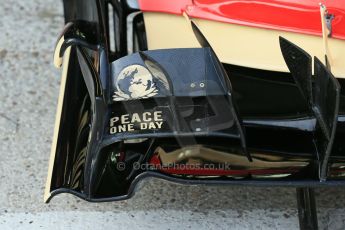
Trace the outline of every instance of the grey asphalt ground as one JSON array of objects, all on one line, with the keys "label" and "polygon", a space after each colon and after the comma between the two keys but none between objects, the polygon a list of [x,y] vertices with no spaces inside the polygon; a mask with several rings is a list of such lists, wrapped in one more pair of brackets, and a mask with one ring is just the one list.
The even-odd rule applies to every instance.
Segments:
[{"label": "grey asphalt ground", "polygon": [[[295,190],[287,188],[260,188],[185,186],[170,183],[155,179],[147,181],[131,200],[113,203],[88,203],[73,196],[64,194],[56,197],[48,204],[43,204],[43,194],[47,172],[60,78],[60,70],[55,69],[52,64],[52,56],[55,40],[63,25],[62,12],[62,3],[57,0],[2,0],[0,6],[0,94],[0,229],[147,229],[298,229]],[[345,229],[345,194],[343,189],[317,189],[317,198],[320,229]]]}]

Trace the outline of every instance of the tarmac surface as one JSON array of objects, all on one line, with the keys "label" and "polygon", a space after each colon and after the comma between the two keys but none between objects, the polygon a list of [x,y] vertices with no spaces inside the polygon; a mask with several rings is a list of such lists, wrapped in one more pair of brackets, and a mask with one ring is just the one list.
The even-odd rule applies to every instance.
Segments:
[{"label": "tarmac surface", "polygon": [[[56,38],[63,26],[62,2],[53,0],[7,0],[0,3],[0,27],[1,31],[0,36],[0,229],[154,229],[299,229],[296,205],[295,190],[291,188],[263,188],[241,187],[191,186],[178,185],[156,179],[148,180],[132,199],[120,202],[104,203],[88,203],[71,195],[63,194],[53,198],[50,204],[43,203],[43,195],[48,165],[60,79],[60,70],[55,69],[52,64],[53,50]],[[316,189],[320,229],[345,229],[345,197],[344,188]]]}]

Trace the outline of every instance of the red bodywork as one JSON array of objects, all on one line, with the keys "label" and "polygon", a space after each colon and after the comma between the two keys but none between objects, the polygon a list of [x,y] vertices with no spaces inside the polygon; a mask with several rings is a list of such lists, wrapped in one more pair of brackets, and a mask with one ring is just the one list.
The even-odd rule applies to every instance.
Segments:
[{"label": "red bodywork", "polygon": [[[322,36],[320,9],[319,4],[321,0],[172,0],[139,0],[139,4],[142,11],[167,13],[180,15],[183,11],[193,18],[198,18],[222,22],[262,28],[280,30]],[[323,2],[327,8],[329,13],[335,15],[332,24],[332,37],[345,40],[345,0],[331,0]]]}]

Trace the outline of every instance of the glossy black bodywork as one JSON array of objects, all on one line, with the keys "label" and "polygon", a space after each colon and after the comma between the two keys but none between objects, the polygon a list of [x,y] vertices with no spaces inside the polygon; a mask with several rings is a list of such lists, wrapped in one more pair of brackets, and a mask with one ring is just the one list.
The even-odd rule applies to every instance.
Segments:
[{"label": "glossy black bodywork", "polygon": [[[343,141],[345,129],[344,125],[345,119],[344,94],[340,89],[345,83],[341,80],[336,80],[320,61],[315,61],[315,76],[311,75],[311,58],[296,46],[281,38],[282,52],[291,73],[279,73],[221,64],[207,41],[198,34],[197,27],[193,28],[203,48],[153,51],[141,51],[126,57],[125,17],[135,9],[124,7],[123,2],[95,0],[83,1],[72,1],[64,0],[66,22],[70,22],[61,36],[66,39],[60,53],[61,58],[66,47],[72,47],[63,102],[62,114],[52,170],[48,199],[61,192],[68,192],[90,201],[106,201],[126,199],[132,196],[137,182],[148,176],[157,177],[181,183],[200,184],[278,186],[293,186],[297,187],[343,185],[345,160],[345,154]],[[174,174],[154,169],[134,169],[133,164],[137,162],[141,164],[149,163],[159,146],[168,152],[195,145],[200,145],[220,152],[230,152],[253,164],[261,153],[263,162],[274,162],[277,156],[281,162],[293,163],[288,167],[282,167],[278,170],[256,164],[253,168],[270,169],[266,174],[257,174],[250,166],[234,168],[237,174],[212,177],[203,177]],[[113,100],[116,78],[124,68],[131,65],[145,66],[151,74],[156,71],[167,78],[169,87],[160,86],[157,94],[149,98],[134,98],[118,101]],[[117,116],[148,113],[152,114],[156,111],[161,111],[164,122],[161,129],[139,130],[110,134],[110,119]],[[119,19],[118,29],[121,35],[118,39],[118,49],[114,51],[109,50],[109,29],[107,11],[110,3],[116,9]],[[125,165],[124,169],[117,168],[120,163]]]}]

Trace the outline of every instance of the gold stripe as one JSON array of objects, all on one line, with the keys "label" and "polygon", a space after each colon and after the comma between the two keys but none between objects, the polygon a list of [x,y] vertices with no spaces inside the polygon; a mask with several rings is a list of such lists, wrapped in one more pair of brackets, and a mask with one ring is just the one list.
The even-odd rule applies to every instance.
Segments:
[{"label": "gold stripe", "polygon": [[[286,38],[308,52],[311,56],[317,56],[320,60],[324,60],[325,51],[322,37],[296,33],[250,27],[199,19],[193,19],[197,24],[217,54],[221,61],[225,63],[273,71],[288,72],[288,69],[282,56],[279,43],[279,36]],[[172,15],[159,13],[145,12],[144,17],[149,49],[157,49],[180,48],[200,47],[187,20],[182,16]],[[332,55],[332,71],[335,76],[339,78],[345,78],[345,41],[340,39],[328,38],[328,45],[329,51]]]},{"label": "gold stripe", "polygon": [[56,45],[54,52],[54,65],[56,68],[60,68],[62,64],[63,60],[62,61],[62,57],[60,57],[60,52],[62,45],[64,41],[64,37],[62,36]]},{"label": "gold stripe", "polygon": [[60,89],[57,108],[56,115],[52,145],[49,163],[48,172],[45,190],[44,197],[44,201],[47,202],[47,201],[51,195],[50,191],[51,187],[51,182],[56,152],[57,144],[58,137],[60,124],[64,97],[66,84],[68,69],[68,65],[70,58],[71,47],[68,47],[64,53],[63,64],[62,63],[63,68],[61,80]]},{"label": "gold stripe", "polygon": [[[324,53],[327,57],[329,65],[332,66],[332,60],[329,49],[328,42],[328,35],[330,32],[327,27],[326,24],[326,20],[325,18],[327,14],[327,10],[325,6],[324,5],[320,3],[321,22],[322,28],[322,35],[323,43]],[[325,58],[323,58],[319,60],[321,60],[325,63],[326,62]]]}]

